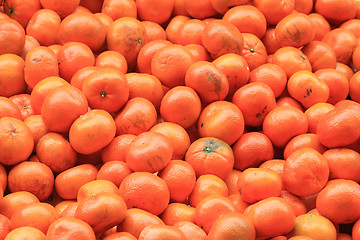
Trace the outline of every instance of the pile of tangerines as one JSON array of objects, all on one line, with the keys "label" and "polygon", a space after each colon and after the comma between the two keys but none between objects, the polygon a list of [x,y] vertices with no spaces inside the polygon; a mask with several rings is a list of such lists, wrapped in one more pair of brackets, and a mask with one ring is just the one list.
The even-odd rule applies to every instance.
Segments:
[{"label": "pile of tangerines", "polygon": [[360,71],[360,1],[351,0],[3,0],[0,9],[0,240],[273,240],[360,240]]}]

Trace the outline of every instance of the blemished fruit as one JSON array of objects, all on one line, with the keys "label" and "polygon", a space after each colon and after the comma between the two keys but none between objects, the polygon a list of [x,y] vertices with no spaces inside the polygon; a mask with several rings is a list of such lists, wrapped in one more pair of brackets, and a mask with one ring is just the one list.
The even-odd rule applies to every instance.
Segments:
[{"label": "blemished fruit", "polygon": [[360,240],[360,0],[39,0],[0,0],[0,240],[274,240]]}]

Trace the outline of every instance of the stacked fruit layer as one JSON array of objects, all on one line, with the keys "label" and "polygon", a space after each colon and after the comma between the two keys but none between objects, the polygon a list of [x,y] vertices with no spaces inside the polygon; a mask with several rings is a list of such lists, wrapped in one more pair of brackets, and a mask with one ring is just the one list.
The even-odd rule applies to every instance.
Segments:
[{"label": "stacked fruit layer", "polygon": [[351,0],[45,0],[1,0],[0,5],[0,240],[229,240],[360,240],[360,72],[360,1]]}]

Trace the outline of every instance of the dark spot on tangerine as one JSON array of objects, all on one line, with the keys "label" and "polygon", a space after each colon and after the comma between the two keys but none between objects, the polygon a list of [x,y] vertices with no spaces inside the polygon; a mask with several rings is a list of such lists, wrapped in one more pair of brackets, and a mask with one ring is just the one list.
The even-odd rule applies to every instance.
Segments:
[{"label": "dark spot on tangerine", "polygon": [[251,53],[254,53],[255,51],[255,49],[251,48],[249,49]]},{"label": "dark spot on tangerine", "polygon": [[215,87],[215,92],[218,96],[221,90],[221,81],[217,75],[211,72],[207,72],[206,75],[206,77],[210,83],[212,83]]},{"label": "dark spot on tangerine", "polygon": [[267,106],[265,106],[262,111],[262,113],[265,113],[266,112]]},{"label": "dark spot on tangerine", "polygon": [[33,57],[32,62],[37,63],[41,62],[43,60],[38,58],[34,58]]}]

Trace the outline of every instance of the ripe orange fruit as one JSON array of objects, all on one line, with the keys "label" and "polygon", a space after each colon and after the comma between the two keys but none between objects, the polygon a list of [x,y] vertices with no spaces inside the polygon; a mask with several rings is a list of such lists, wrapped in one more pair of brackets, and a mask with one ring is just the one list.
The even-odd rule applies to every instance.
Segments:
[{"label": "ripe orange fruit", "polygon": [[189,20],[190,20],[189,16],[183,15],[179,15],[175,16],[170,20],[165,29],[165,31],[168,41],[170,41],[172,43],[176,43],[177,39],[177,34],[179,29],[182,25],[184,23]]},{"label": "ripe orange fruit", "polygon": [[[172,88],[172,87],[184,85],[185,81],[185,75],[188,69],[193,62],[192,54],[183,46],[178,44],[172,44],[162,47],[155,52],[151,60],[151,73],[160,80],[162,84],[168,87]],[[183,64],[178,64],[180,62]]]},{"label": "ripe orange fruit", "polygon": [[10,219],[14,212],[17,211],[27,205],[34,203],[38,203],[40,202],[38,198],[33,194],[27,191],[17,191],[19,192],[10,193],[5,196],[1,199],[0,208],[0,214],[4,215],[5,216],[9,219]]},{"label": "ripe orange fruit", "polygon": [[251,71],[249,81],[249,83],[256,82],[261,82],[267,84],[272,90],[275,97],[279,97],[286,87],[287,79],[285,71],[279,66],[271,63],[266,63],[262,65]]},{"label": "ripe orange fruit", "polygon": [[[320,0],[315,2],[315,11],[320,14],[324,16],[326,18],[331,22],[337,24],[335,23],[340,23],[352,18],[356,17],[356,10],[355,1],[350,0],[344,1],[340,4],[339,2],[332,0],[329,1],[325,0]],[[344,12],[343,11],[344,9],[348,9],[348,11]]]},{"label": "ripe orange fruit", "polygon": [[313,26],[315,30],[315,36],[314,40],[321,41],[326,33],[329,32],[330,32],[331,28],[329,22],[321,15],[317,13],[311,13],[307,16],[309,16],[313,24]]},{"label": "ripe orange fruit", "polygon": [[76,13],[72,13],[62,20],[59,30],[58,34],[59,41],[61,45],[68,42],[81,42],[87,45],[92,51],[97,52],[101,50],[101,48],[105,42],[106,34],[106,28],[98,18],[91,13],[85,12],[80,12]]},{"label": "ripe orange fruit", "polygon": [[249,203],[254,203],[267,198],[272,197],[277,197],[280,195],[282,188],[282,180],[278,174],[274,171],[270,169],[262,168],[248,168],[243,171],[239,178],[240,193],[243,200]]},{"label": "ripe orange fruit", "polygon": [[47,47],[40,46],[30,50],[26,56],[25,60],[25,64],[24,73],[25,81],[30,88],[34,88],[36,84],[45,78],[53,76],[59,76],[58,60],[55,54],[52,50]]},{"label": "ripe orange fruit", "polygon": [[245,58],[237,54],[229,53],[230,54],[225,54],[219,57],[212,62],[219,69],[226,75],[229,85],[229,92],[225,99],[231,100],[235,92],[241,87],[248,83],[250,74],[249,66]]},{"label": "ripe orange fruit", "polygon": [[100,69],[92,73],[86,77],[82,85],[82,91],[86,97],[88,101],[90,108],[95,109],[102,109],[110,113],[113,113],[118,111],[124,106],[127,101],[129,97],[129,86],[126,78],[124,74],[119,70],[112,67],[108,67],[110,68]]},{"label": "ripe orange fruit", "polygon": [[15,20],[8,18],[3,18],[5,19],[0,19],[0,54],[10,53],[18,55],[20,55],[25,44],[25,31],[23,27]]},{"label": "ripe orange fruit", "polygon": [[335,107],[332,105],[328,103],[317,103],[312,106],[305,111],[305,114],[308,120],[308,133],[316,133],[316,130],[317,124],[320,118],[328,112],[334,109]]},{"label": "ripe orange fruit", "polygon": [[162,40],[166,40],[166,34],[164,28],[159,24],[155,22],[149,21],[144,21],[140,22],[142,23],[146,30],[148,42],[161,39]]},{"label": "ripe orange fruit", "polygon": [[320,118],[317,125],[316,132],[319,137],[320,142],[325,146],[329,148],[340,147],[345,146],[352,143],[358,139],[360,134],[359,135],[358,127],[360,123],[360,119],[358,118],[359,104],[353,101],[349,100],[345,100],[338,102],[334,109],[330,111]]},{"label": "ripe orange fruit", "polygon": [[195,209],[195,224],[201,227],[208,235],[215,221],[222,215],[229,213],[235,213],[236,211],[235,207],[233,206],[231,202],[227,197],[220,195],[215,194],[206,197],[200,201],[197,205]]},{"label": "ripe orange fruit", "polygon": [[20,56],[23,59],[25,59],[28,52],[32,49],[36,47],[39,47],[40,45],[38,41],[33,37],[29,35],[26,35],[25,40],[25,44]]},{"label": "ripe orange fruit", "polygon": [[22,120],[24,120],[30,116],[34,115],[35,113],[33,109],[31,104],[30,95],[25,93],[24,94],[20,94],[14,95],[9,98],[12,102],[16,104],[16,105],[20,110],[22,116]]},{"label": "ripe orange fruit", "polygon": [[126,59],[129,67],[129,69],[133,69],[138,54],[143,45],[145,45],[147,41],[146,29],[141,23],[140,21],[135,18],[131,17],[122,17],[112,22],[107,31],[106,42],[109,50],[117,51],[121,53]]},{"label": "ripe orange fruit", "polygon": [[151,68],[151,62],[154,55],[156,51],[163,47],[171,44],[171,42],[166,40],[160,40],[162,39],[158,40],[150,41],[143,46],[140,50],[138,54],[137,61],[137,68],[140,74],[141,73],[145,73],[150,74],[152,73]]},{"label": "ripe orange fruit", "polygon": [[285,17],[279,21],[275,28],[275,34],[276,38],[282,47],[286,46],[290,46],[298,48],[307,44],[314,40],[315,34],[315,30],[312,23],[311,19],[305,14],[301,13],[292,13]]},{"label": "ripe orange fruit", "polygon": [[306,45],[302,48],[302,52],[307,56],[312,66],[312,70],[315,72],[321,69],[334,69],[336,68],[336,64],[337,62],[335,53],[333,49],[326,43],[319,41],[312,41]]},{"label": "ripe orange fruit", "polygon": [[6,71],[1,71],[0,74],[0,96],[5,97],[10,97],[16,94],[22,93],[26,90],[27,86],[24,76],[24,69],[25,63],[23,59],[18,56],[14,54],[2,54],[0,57],[0,69],[6,69]]},{"label": "ripe orange fruit", "polygon": [[254,240],[256,235],[255,228],[253,224],[250,219],[242,214],[238,213],[226,213],[228,214],[221,215],[214,223],[208,235],[209,239],[224,239],[233,240],[238,239],[238,236],[243,236],[250,240]]},{"label": "ripe orange fruit", "polygon": [[44,233],[37,229],[33,227],[30,227],[26,226],[24,227],[20,227],[12,230],[5,238],[7,240],[28,239],[31,240],[46,240],[47,238]]},{"label": "ripe orange fruit", "polygon": [[117,226],[117,230],[120,232],[127,232],[138,238],[141,232],[146,226],[156,224],[164,224],[164,223],[158,216],[151,213],[147,211],[137,208],[129,208],[127,211],[125,219]]},{"label": "ripe orange fruit", "polygon": [[332,240],[336,239],[336,229],[333,223],[328,219],[324,217],[319,215],[309,214],[303,214],[296,217],[295,221],[295,225],[293,229],[289,234],[289,237],[296,236],[306,236],[312,239],[317,240],[323,239],[324,240]]},{"label": "ripe orange fruit", "polygon": [[53,206],[47,203],[33,203],[23,207],[19,209],[13,213],[10,219],[10,225],[11,229],[15,229],[21,227],[27,226],[36,228],[46,234],[49,227],[51,223],[58,219],[60,215]]},{"label": "ripe orange fruit", "polygon": [[328,85],[330,92],[329,97],[327,102],[331,104],[335,104],[340,101],[346,99],[349,93],[349,81],[345,74],[335,69],[322,69],[317,71],[316,70],[315,74],[319,79],[323,81]]},{"label": "ripe orange fruit", "polygon": [[214,137],[220,139],[225,142],[229,145],[231,145],[237,141],[243,133],[244,129],[244,119],[243,115],[241,111],[235,104],[225,101],[217,101],[211,103],[204,108],[201,113],[198,120],[198,128],[200,137]]},{"label": "ripe orange fruit", "polygon": [[10,227],[10,223],[9,219],[5,216],[4,215],[0,215],[0,236],[2,239],[6,239],[4,238],[9,234],[11,230]]},{"label": "ripe orange fruit", "polygon": [[241,54],[246,60],[249,66],[250,71],[268,62],[268,57],[266,49],[264,45],[260,39],[256,36],[254,34],[248,33],[242,33],[242,34],[244,41],[244,46],[243,50]]},{"label": "ripe orange fruit", "polygon": [[279,197],[271,197],[266,199],[265,199],[251,205],[245,209],[244,215],[248,217],[254,225],[256,232],[256,237],[267,238],[289,233],[293,229],[295,222],[295,214],[290,204],[283,199]]},{"label": "ripe orange fruit", "polygon": [[156,123],[157,115],[156,110],[153,104],[149,100],[139,97],[128,100],[124,107],[116,114],[114,119],[116,126],[116,135],[127,134],[133,134],[137,135],[143,132],[147,131]]},{"label": "ripe orange fruit", "polygon": [[311,71],[312,67],[310,62],[306,55],[300,50],[296,48],[289,46],[287,47],[283,47],[279,49],[274,53],[272,63],[273,63],[280,66],[285,72],[287,77],[289,78],[295,73],[301,70],[306,70]]},{"label": "ripe orange fruit", "polygon": [[140,1],[136,1],[136,7],[138,16],[138,19],[148,21],[154,22],[160,24],[164,23],[165,22],[170,18],[172,11],[174,7],[174,1],[160,0],[155,1],[147,0],[138,0]]},{"label": "ripe orange fruit", "polygon": [[357,168],[358,168],[357,162],[359,162],[360,158],[360,154],[352,149],[346,148],[334,148],[330,149],[323,153],[323,155],[329,165],[330,173],[329,179],[345,179],[352,180],[358,182]]},{"label": "ripe orange fruit", "polygon": [[204,174],[199,177],[196,181],[194,188],[189,197],[189,202],[190,206],[195,207],[206,197],[210,196],[211,195],[215,195],[215,194],[227,197],[229,192],[229,190],[225,182],[220,178],[212,174]]},{"label": "ripe orange fruit", "polygon": [[175,202],[174,203],[170,203],[164,211],[160,216],[160,217],[166,225],[172,226],[178,222],[183,221],[188,221],[193,223],[194,221],[195,208],[187,205],[183,203],[179,203]]},{"label": "ripe orange fruit", "polygon": [[259,38],[262,38],[266,32],[267,24],[265,17],[261,11],[257,8],[253,6],[249,5],[242,5],[233,7],[227,11],[221,19],[228,21],[237,27],[241,33],[249,33],[253,34]]},{"label": "ripe orange fruit", "polygon": [[[306,117],[304,113],[298,109],[294,107],[285,106],[281,106],[274,109],[268,113],[263,122],[263,131],[266,136],[270,138],[274,146],[279,147],[284,147],[287,143],[290,140],[297,135],[306,133],[308,129],[308,122]],[[293,128],[294,124],[298,127]]]},{"label": "ripe orange fruit", "polygon": [[292,193],[298,196],[309,196],[313,194],[317,193],[324,187],[328,180],[329,174],[329,168],[326,159],[317,151],[311,148],[302,148],[295,151],[286,159],[283,172],[283,181],[287,190]]},{"label": "ripe orange fruit", "polygon": [[54,177],[53,173],[49,167],[43,163],[26,161],[18,164],[11,169],[8,175],[8,185],[10,192],[27,191],[34,194],[40,201],[44,201],[52,194],[54,187]]},{"label": "ripe orange fruit", "polygon": [[90,154],[95,152],[101,149],[110,143],[115,136],[116,130],[115,122],[112,116],[107,112],[103,110],[99,109],[95,109],[88,112],[76,119],[72,124],[69,131],[69,139],[70,143],[74,150],[82,154]]},{"label": "ripe orange fruit", "polygon": [[176,43],[185,46],[191,44],[195,44],[202,45],[201,36],[202,33],[206,25],[204,22],[198,19],[190,19],[180,26],[177,35],[176,39]]},{"label": "ripe orange fruit", "polygon": [[275,98],[274,94],[270,87],[264,83],[257,82],[247,84],[239,89],[234,93],[232,101],[241,111],[244,117],[245,125],[250,126],[261,126],[266,116],[270,111],[274,109],[276,105]]},{"label": "ripe orange fruit", "polygon": [[94,166],[90,164],[83,164],[71,168],[64,171],[57,175],[55,179],[55,189],[59,196],[64,199],[77,199],[78,191],[83,185],[96,179],[97,174],[99,170]]},{"label": "ripe orange fruit", "polygon": [[124,199],[126,204],[128,208],[136,207],[142,209],[151,213],[155,215],[158,215],[163,212],[166,208],[169,202],[170,198],[170,193],[165,181],[159,177],[148,172],[134,172],[125,178],[122,182],[119,189],[119,195]]},{"label": "ripe orange fruit", "polygon": [[155,239],[164,240],[168,239],[177,240],[185,240],[185,237],[183,233],[178,229],[171,226],[164,225],[160,224],[155,224],[146,227],[142,230],[140,234],[138,239],[141,240],[157,240]]},{"label": "ripe orange fruit", "polygon": [[103,239],[104,240],[119,240],[117,239],[126,240],[136,240],[138,239],[131,234],[126,232],[116,232],[105,236]]},{"label": "ripe orange fruit", "polygon": [[[316,207],[320,215],[326,217],[334,223],[352,223],[356,221],[359,217],[360,213],[360,200],[359,202],[360,187],[358,183],[354,181],[350,180],[340,179],[336,179],[330,181],[319,193],[316,199]],[[345,208],[341,207],[343,206],[348,206]],[[333,206],[330,209],[329,206]]]},{"label": "ripe orange fruit", "polygon": [[209,137],[201,138],[193,142],[189,147],[185,155],[185,161],[189,163],[194,169],[196,173],[197,177],[206,174],[213,174],[221,178],[221,179],[225,179],[230,173],[233,168],[234,164],[234,157],[233,152],[230,146],[225,142],[217,138]]},{"label": "ripe orange fruit", "polygon": [[272,143],[268,137],[264,134],[260,132],[249,132],[243,134],[240,138],[232,147],[234,154],[235,160],[234,164],[234,168],[242,171],[250,167],[257,167],[263,162],[272,159],[274,156],[274,149]]},{"label": "ripe orange fruit", "polygon": [[101,7],[102,5],[101,12],[111,17],[111,19],[115,21],[116,20],[123,17],[131,17],[135,18],[137,17],[137,13],[136,4],[134,1],[130,0],[105,0],[100,3]]},{"label": "ripe orange fruit", "polygon": [[286,159],[294,152],[302,148],[311,148],[317,151],[321,154],[322,154],[328,149],[320,143],[319,138],[316,134],[310,133],[306,133],[308,134],[302,134],[295,137],[290,140],[287,144],[284,149],[283,156],[284,154],[284,159]]},{"label": "ripe orange fruit", "polygon": [[54,132],[50,132],[40,138],[36,146],[36,154],[40,162],[45,164],[50,167],[51,170],[55,173],[59,173],[74,166],[77,161],[77,155],[75,151],[67,140],[63,136],[59,134]]},{"label": "ripe orange fruit", "polygon": [[88,103],[84,94],[78,89],[69,85],[63,85],[49,92],[45,98],[41,108],[41,115],[46,126],[50,131],[61,132],[68,132],[72,124],[80,115],[85,114],[88,110]]},{"label": "ripe orange fruit", "polygon": [[125,162],[125,155],[129,145],[130,145],[131,141],[135,138],[135,135],[131,134],[121,134],[123,135],[116,136],[111,142],[111,143],[104,147],[101,151],[101,161],[105,163],[115,161],[120,161]]},{"label": "ripe orange fruit", "polygon": [[294,211],[296,217],[307,212],[307,209],[305,204],[300,198],[295,195],[292,194],[286,190],[282,190],[284,191],[281,191],[280,196],[282,198],[290,204]]},{"label": "ripe orange fruit", "polygon": [[119,187],[124,178],[132,173],[132,170],[127,166],[125,162],[119,161],[114,160],[114,161],[107,162],[102,165],[97,174],[96,179],[99,180],[106,180],[110,181],[116,185],[118,187]]},{"label": "ripe orange fruit", "polygon": [[11,18],[15,20],[22,25],[25,29],[29,21],[33,14],[41,8],[40,1],[38,0],[32,0],[25,3],[22,3],[16,0],[6,0],[8,1],[4,2],[3,9],[5,14],[9,15],[10,17]]},{"label": "ripe orange fruit", "polygon": [[184,128],[177,124],[168,122],[163,122],[157,124],[150,129],[150,131],[160,133],[167,137],[170,141],[172,146],[173,152],[171,159],[183,159],[186,152],[190,144],[190,139],[189,135]]},{"label": "ripe orange fruit", "polygon": [[1,108],[0,115],[2,117],[9,117],[14,118],[20,120],[22,120],[21,110],[19,108],[16,104],[12,102],[9,98],[0,96],[0,104]]},{"label": "ripe orange fruit", "polygon": [[79,219],[72,217],[61,217],[52,223],[49,228],[46,237],[46,239],[51,240],[61,240],[59,239],[68,240],[73,239],[75,238],[81,240],[94,240],[96,239],[95,234],[93,230],[90,225],[83,221]]},{"label": "ripe orange fruit", "polygon": [[359,24],[359,19],[350,19],[346,21],[339,26],[340,28],[344,28],[349,30],[353,32],[356,36],[356,37],[360,37],[359,36],[357,29],[359,29],[360,25]]},{"label": "ripe orange fruit", "polygon": [[173,149],[172,145],[170,141],[167,137],[160,133],[152,131],[148,131],[140,134],[133,139],[128,148],[125,157],[126,162],[130,169],[136,172],[147,172],[154,173],[159,171],[163,169],[170,161],[172,157],[173,153]]},{"label": "ripe orange fruit", "polygon": [[42,46],[49,46],[57,42],[58,32],[61,23],[61,19],[59,15],[55,11],[48,9],[40,9],[34,13],[26,27],[26,31],[27,35],[34,37]]},{"label": "ripe orange fruit", "polygon": [[193,18],[202,19],[215,16],[217,13],[212,4],[211,5],[211,0],[203,0],[195,2],[188,0],[184,0],[184,4],[186,12]]},{"label": "ripe orange fruit", "polygon": [[207,239],[207,236],[205,232],[199,227],[195,224],[191,222],[187,221],[181,221],[174,224],[173,227],[177,228],[181,231],[182,231],[185,236],[185,239],[188,240],[192,239],[205,240]]},{"label": "ripe orange fruit", "polygon": [[35,86],[31,92],[30,98],[32,109],[33,107],[35,114],[40,114],[43,103],[46,97],[50,92],[52,90],[56,88],[64,85],[69,86],[68,82],[61,78],[56,76],[52,76],[54,77],[48,77],[43,79],[35,85]]},{"label": "ripe orange fruit", "polygon": [[351,61],[353,51],[354,51],[357,46],[357,39],[354,33],[353,33],[349,30],[341,28],[337,28],[332,30],[324,35],[322,41],[326,43],[332,47],[335,53],[337,60],[337,61],[342,63],[347,64]]},{"label": "ripe orange fruit", "polygon": [[303,70],[304,71],[299,71],[293,74],[288,80],[287,89],[291,97],[298,101],[306,108],[310,107],[317,103],[326,102],[330,95],[330,89],[328,85],[322,80],[316,76],[316,75],[309,71]]},{"label": "ripe orange fruit", "polygon": [[227,185],[228,189],[228,195],[237,194],[239,193],[239,190],[240,188],[238,180],[242,172],[238,170],[234,169],[233,169],[226,179],[224,180],[226,185]]},{"label": "ripe orange fruit", "polygon": [[140,97],[145,98],[152,102],[157,111],[158,111],[160,107],[161,101],[164,95],[164,91],[161,83],[159,79],[154,76],[150,74],[142,73],[129,73],[125,75],[127,82],[129,86],[129,98],[132,99],[130,98]]},{"label": "ripe orange fruit", "polygon": [[360,103],[360,97],[359,99],[358,94],[360,91],[360,77],[359,79],[360,73],[357,72],[351,76],[349,83],[349,93],[352,100],[357,102]]},{"label": "ripe orange fruit", "polygon": [[58,54],[57,53],[59,70],[60,77],[64,78],[66,81],[70,82],[71,79],[77,71],[85,67],[94,66],[95,62],[95,58],[93,53],[91,49],[85,44],[80,42],[67,42],[60,48]]},{"label": "ripe orange fruit", "polygon": [[9,117],[2,117],[0,120],[0,133],[0,163],[7,165],[14,165],[21,162],[25,161],[30,155],[33,150],[34,144],[34,138],[30,129],[25,123],[15,118]]},{"label": "ripe orange fruit", "polygon": [[176,86],[178,87],[171,88],[164,96],[161,101],[160,109],[160,113],[164,120],[168,122],[176,123],[186,129],[192,126],[197,120],[200,114],[201,110],[201,102],[200,98],[196,92],[191,87],[183,86]]},{"label": "ripe orange fruit", "polygon": [[71,77],[70,82],[71,85],[79,89],[80,90],[82,90],[82,87],[83,83],[87,77],[88,76],[92,73],[93,73],[99,70],[100,68],[96,66],[87,66],[89,67],[84,67],[75,72],[75,74]]},{"label": "ripe orange fruit", "polygon": [[185,85],[195,90],[199,96],[202,101],[207,104],[215,101],[224,100],[228,94],[229,90],[229,83],[225,74],[212,63],[205,61],[199,61],[190,65],[186,72],[185,79]]},{"label": "ripe orange fruit", "polygon": [[272,0],[254,0],[254,4],[256,8],[260,10],[264,15],[266,19],[268,24],[275,25],[282,19],[293,12],[295,5],[295,1],[293,0],[281,2],[279,2]]},{"label": "ripe orange fruit", "polygon": [[114,51],[103,51],[96,57],[95,66],[104,67],[112,67],[117,68],[124,74],[126,74],[128,66],[125,58],[121,53]]},{"label": "ripe orange fruit", "polygon": [[240,32],[234,25],[227,21],[223,20],[215,20],[207,24],[202,34],[202,44],[207,50],[215,59],[225,54],[230,53],[241,54],[244,46],[244,40]]},{"label": "ripe orange fruit", "polygon": [[116,193],[104,193],[100,193],[94,194],[84,199],[79,201],[79,204],[75,212],[75,217],[89,224],[93,229],[95,233],[103,232],[121,223],[125,219],[127,210],[126,205],[123,199]]},{"label": "ripe orange fruit", "polygon": [[113,183],[107,180],[99,180],[97,179],[86,183],[82,185],[77,193],[77,202],[80,202],[87,198],[100,193],[112,193],[117,194],[118,190],[117,186]]}]

